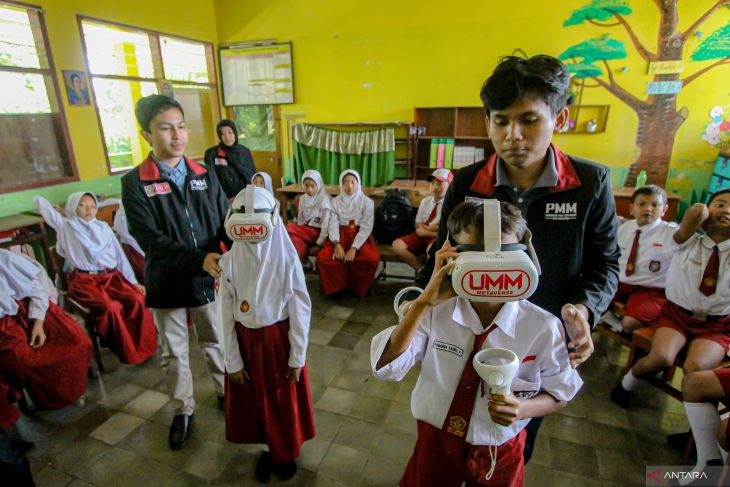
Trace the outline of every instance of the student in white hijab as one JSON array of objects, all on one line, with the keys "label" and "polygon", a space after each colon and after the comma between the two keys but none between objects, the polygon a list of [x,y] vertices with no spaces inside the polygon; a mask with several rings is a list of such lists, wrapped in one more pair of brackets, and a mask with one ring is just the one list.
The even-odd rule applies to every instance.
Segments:
[{"label": "student in white hijab", "polygon": [[[43,283],[47,276],[44,269],[22,255],[0,248],[0,368],[3,378],[11,389],[21,387],[29,393],[35,405],[45,409],[60,409],[76,401],[86,390],[87,374],[92,358],[92,344],[86,332],[73,319],[50,300]],[[0,425],[7,427],[8,419],[12,423],[13,412],[0,407]]]},{"label": "student in white hijab", "polygon": [[380,259],[380,255],[372,233],[374,222],[374,202],[362,192],[360,176],[356,170],[348,169],[340,174],[340,194],[332,200],[333,213],[330,218],[329,227],[329,239],[317,256],[316,260],[320,278],[320,286],[324,294],[338,298],[344,290],[350,290],[362,300],[373,282]]},{"label": "student in white hijab", "polygon": [[155,353],[157,346],[157,331],[151,314],[144,304],[144,287],[139,284],[117,238],[107,223],[97,220],[97,199],[91,192],[78,192],[70,195],[65,208],[65,217],[46,200],[38,195],[34,199],[43,218],[57,233],[57,253],[65,258],[67,266],[71,268],[68,278],[68,294],[92,310],[91,317],[96,330],[123,363],[140,363]]},{"label": "student in white hijab", "polygon": [[216,302],[219,306],[226,371],[225,400],[226,438],[233,443],[265,443],[269,450],[262,455],[257,465],[255,475],[260,482],[266,482],[272,472],[284,480],[292,477],[297,469],[295,462],[303,442],[314,437],[314,420],[307,371],[305,364],[311,309],[311,303],[296,252],[278,214],[278,207],[272,193],[251,185],[235,196],[226,223],[244,207],[248,191],[254,191],[253,202],[256,214],[271,215],[272,229],[265,240],[255,243],[234,240],[231,250],[220,259],[221,275]]},{"label": "student in white hijab", "polygon": [[299,199],[296,223],[288,223],[286,228],[293,243],[301,262],[305,265],[309,264],[308,255],[309,248],[313,246],[322,246],[328,236],[330,215],[332,211],[331,198],[327,191],[321,175],[318,171],[311,169],[304,172],[302,176],[302,186],[305,192]]},{"label": "student in white hijab", "polygon": [[271,176],[265,172],[256,172],[252,178],[251,184],[260,187],[267,189],[273,196],[274,192],[273,185]]}]

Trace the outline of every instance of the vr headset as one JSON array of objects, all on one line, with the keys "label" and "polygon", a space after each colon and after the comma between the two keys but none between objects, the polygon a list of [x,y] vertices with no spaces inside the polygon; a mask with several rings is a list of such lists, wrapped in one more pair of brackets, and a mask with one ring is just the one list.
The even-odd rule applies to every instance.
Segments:
[{"label": "vr headset", "polygon": [[234,241],[257,243],[267,240],[273,231],[278,218],[278,203],[267,190],[250,184],[236,196],[228,210],[225,222],[225,231],[229,238]]},{"label": "vr headset", "polygon": [[470,301],[487,302],[505,302],[525,299],[531,296],[537,288],[540,271],[539,263],[531,241],[532,234],[527,230],[522,243],[508,244],[501,245],[501,221],[500,202],[495,199],[483,200],[484,245],[458,245],[459,256],[455,259],[456,264],[451,272],[452,286],[458,295]]}]

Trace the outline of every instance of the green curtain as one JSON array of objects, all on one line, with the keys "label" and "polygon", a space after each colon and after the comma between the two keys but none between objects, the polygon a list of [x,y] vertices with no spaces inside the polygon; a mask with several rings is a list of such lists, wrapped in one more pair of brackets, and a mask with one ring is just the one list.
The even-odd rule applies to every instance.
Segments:
[{"label": "green curtain", "polygon": [[325,184],[339,184],[339,173],[347,169],[355,169],[360,173],[363,186],[377,186],[389,184],[394,179],[395,159],[395,139],[393,127],[363,131],[354,131],[335,130],[304,124],[298,124],[293,127],[294,151],[294,175],[299,182],[303,172],[309,169],[316,169],[321,173]]}]

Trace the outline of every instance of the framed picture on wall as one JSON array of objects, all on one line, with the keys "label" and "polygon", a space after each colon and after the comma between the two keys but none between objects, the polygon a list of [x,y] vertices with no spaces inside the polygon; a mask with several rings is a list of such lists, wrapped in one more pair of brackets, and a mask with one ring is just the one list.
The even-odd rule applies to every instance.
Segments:
[{"label": "framed picture on wall", "polygon": [[74,106],[90,106],[90,101],[87,74],[83,71],[63,70],[63,76],[69,105]]}]

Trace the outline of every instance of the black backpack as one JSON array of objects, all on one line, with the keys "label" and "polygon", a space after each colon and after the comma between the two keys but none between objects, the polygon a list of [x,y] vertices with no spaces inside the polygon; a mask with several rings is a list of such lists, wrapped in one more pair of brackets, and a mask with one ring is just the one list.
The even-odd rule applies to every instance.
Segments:
[{"label": "black backpack", "polygon": [[408,234],[414,231],[415,210],[412,206],[405,192],[398,189],[390,189],[385,191],[385,196],[376,210],[375,215],[374,236],[378,243],[383,244],[391,244],[395,239]]}]

